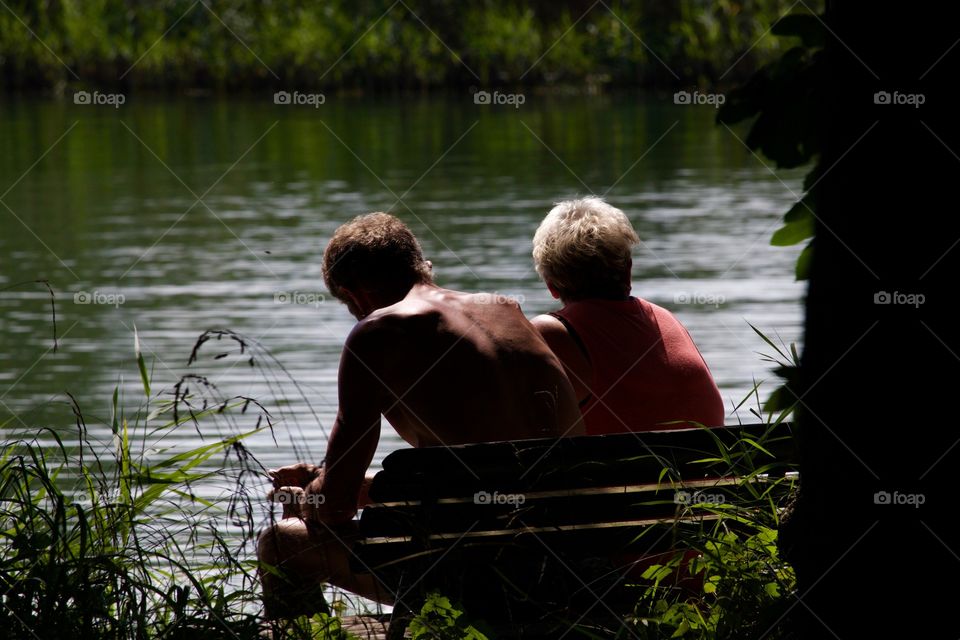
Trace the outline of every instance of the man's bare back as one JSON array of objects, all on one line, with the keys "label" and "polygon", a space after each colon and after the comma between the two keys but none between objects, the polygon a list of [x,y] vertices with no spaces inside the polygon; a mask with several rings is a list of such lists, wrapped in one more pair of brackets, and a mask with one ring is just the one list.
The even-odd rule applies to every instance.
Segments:
[{"label": "man's bare back", "polygon": [[364,361],[379,378],[381,412],[404,439],[413,446],[451,445],[487,441],[571,435],[580,433],[579,414],[562,367],[515,302],[498,295],[461,293],[429,285],[416,285],[402,301],[373,313],[358,324],[347,346],[354,351],[364,350]]}]

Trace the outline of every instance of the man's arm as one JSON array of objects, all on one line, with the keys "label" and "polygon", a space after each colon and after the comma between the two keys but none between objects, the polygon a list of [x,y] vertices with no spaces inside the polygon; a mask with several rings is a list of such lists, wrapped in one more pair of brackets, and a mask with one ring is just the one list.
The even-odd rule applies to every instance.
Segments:
[{"label": "man's arm", "polygon": [[358,502],[365,480],[365,473],[374,455],[379,440],[384,393],[383,385],[375,373],[381,362],[374,340],[373,329],[361,322],[348,337],[341,360],[338,377],[339,397],[338,414],[328,442],[322,475],[306,488],[307,494],[319,494],[322,498],[311,500],[308,496],[305,510],[309,519],[335,524],[351,520],[356,513]]},{"label": "man's arm", "polygon": [[[322,477],[323,468],[307,463],[299,463],[267,471],[273,482],[273,487],[266,496],[269,501],[281,503],[283,507],[283,518],[298,518],[303,517],[300,506],[306,502],[302,495],[309,484]],[[358,509],[363,508],[372,503],[368,495],[374,479],[374,474],[367,474],[362,483],[359,493],[357,505]]]}]

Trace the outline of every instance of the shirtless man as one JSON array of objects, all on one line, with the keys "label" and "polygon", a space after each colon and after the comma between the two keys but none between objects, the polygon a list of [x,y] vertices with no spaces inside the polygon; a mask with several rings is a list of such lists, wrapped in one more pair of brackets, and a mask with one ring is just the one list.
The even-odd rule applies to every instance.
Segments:
[{"label": "shirtless man", "polygon": [[267,617],[284,617],[315,612],[323,605],[317,587],[327,582],[383,603],[392,599],[371,574],[354,575],[349,566],[351,542],[357,537],[355,514],[366,502],[366,471],[378,445],[382,414],[406,442],[416,447],[584,434],[574,393],[557,358],[514,302],[482,294],[468,294],[440,288],[432,283],[431,268],[411,231],[394,216],[375,212],[349,221],[336,231],[323,256],[323,276],[329,289],[359,321],[346,340],[338,374],[339,408],[321,468],[301,463],[275,470],[273,499],[284,503],[285,518],[261,534],[258,547]]}]

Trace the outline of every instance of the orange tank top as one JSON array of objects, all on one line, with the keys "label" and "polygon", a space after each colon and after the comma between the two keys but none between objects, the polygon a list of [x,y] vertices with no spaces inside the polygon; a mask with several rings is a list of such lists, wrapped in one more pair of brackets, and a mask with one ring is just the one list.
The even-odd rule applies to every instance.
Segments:
[{"label": "orange tank top", "polygon": [[570,303],[553,315],[561,320],[589,359],[593,378],[587,382],[592,395],[580,406],[588,435],[691,427],[691,422],[713,427],[724,425],[724,412],[722,398],[705,361],[684,326],[667,310],[642,299],[632,297],[623,301],[594,299]]}]

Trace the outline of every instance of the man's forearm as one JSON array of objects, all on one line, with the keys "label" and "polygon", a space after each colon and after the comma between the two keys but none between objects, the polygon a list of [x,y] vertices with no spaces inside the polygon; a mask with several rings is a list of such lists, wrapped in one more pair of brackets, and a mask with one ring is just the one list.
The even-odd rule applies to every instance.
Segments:
[{"label": "man's forearm", "polygon": [[351,487],[343,487],[340,483],[335,481],[331,482],[330,476],[322,475],[312,482],[304,489],[305,493],[302,506],[302,514],[305,519],[328,524],[337,524],[351,520],[356,514],[358,507],[358,494],[363,493],[363,485],[367,483],[364,478],[358,490]]}]

